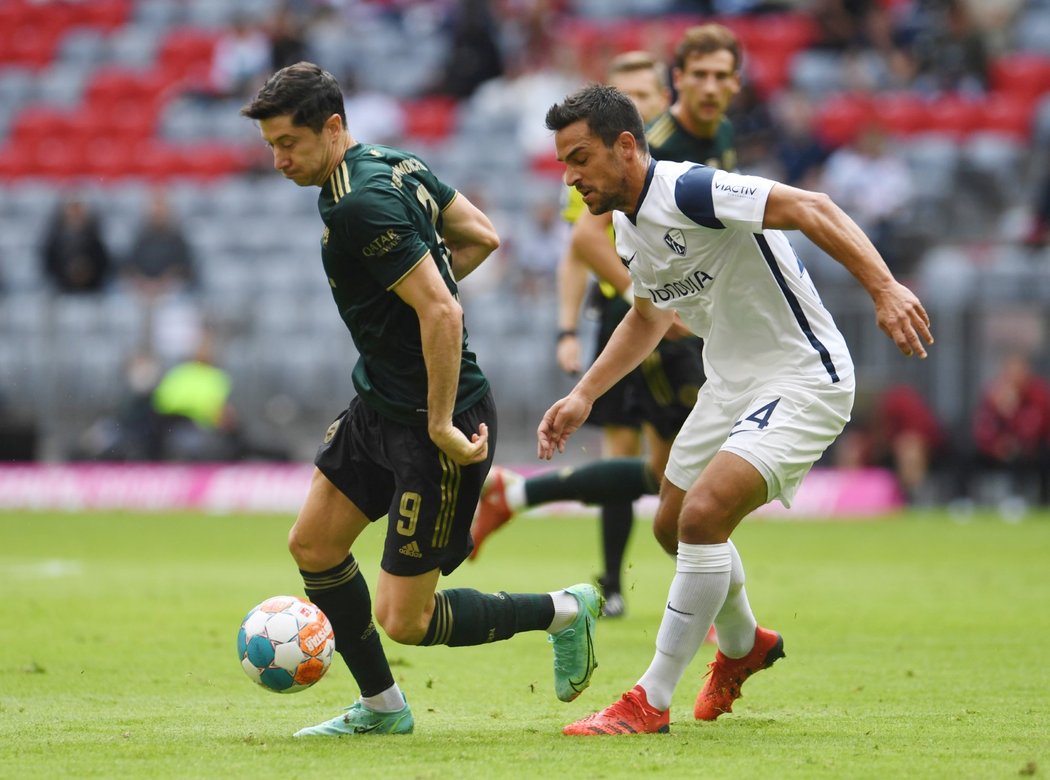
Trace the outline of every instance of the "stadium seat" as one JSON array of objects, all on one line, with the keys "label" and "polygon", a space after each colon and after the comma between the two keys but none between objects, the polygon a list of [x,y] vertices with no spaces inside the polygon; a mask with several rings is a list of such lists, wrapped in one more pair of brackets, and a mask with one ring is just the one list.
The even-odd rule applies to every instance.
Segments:
[{"label": "stadium seat", "polygon": [[791,84],[811,97],[818,98],[840,91],[843,87],[843,68],[842,55],[836,52],[817,50],[805,50],[797,52],[789,61],[788,66]]},{"label": "stadium seat", "polygon": [[830,147],[836,147],[852,142],[862,127],[870,122],[874,116],[871,102],[865,95],[843,93],[826,99],[818,106],[814,126],[823,143]]},{"label": "stadium seat", "polygon": [[931,129],[934,120],[926,101],[915,93],[909,92],[880,93],[873,100],[874,115],[890,134],[897,136],[908,136]]},{"label": "stadium seat", "polygon": [[948,95],[935,99],[930,106],[933,128],[939,132],[949,134],[960,139],[970,132],[979,128],[983,120],[984,110],[983,101],[966,99],[955,95]]},{"label": "stadium seat", "polygon": [[[1050,91],[1050,56],[1029,52],[1019,52],[997,57],[990,65],[990,81],[993,91],[1034,99]],[[1050,39],[1046,45],[1050,49]]]},{"label": "stadium seat", "polygon": [[458,109],[457,100],[448,97],[436,96],[409,101],[403,105],[404,129],[407,136],[415,140],[430,143],[444,140],[450,136],[455,128]]},{"label": "stadium seat", "polygon": [[1033,115],[1035,106],[1031,98],[1005,94],[992,94],[985,100],[980,120],[973,129],[998,132],[1026,140],[1031,136]]}]

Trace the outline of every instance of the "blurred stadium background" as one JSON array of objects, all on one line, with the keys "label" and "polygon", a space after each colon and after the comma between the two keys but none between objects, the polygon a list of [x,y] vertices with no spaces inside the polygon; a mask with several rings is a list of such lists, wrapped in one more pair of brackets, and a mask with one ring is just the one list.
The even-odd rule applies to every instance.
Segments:
[{"label": "blurred stadium background", "polygon": [[[501,416],[501,462],[531,460],[535,425],[551,401],[570,386],[554,364],[554,270],[561,239],[557,218],[560,173],[542,117],[547,107],[586,80],[600,80],[610,56],[641,47],[667,57],[686,26],[713,19],[736,30],[744,46],[744,89],[732,108],[742,169],[816,189],[842,185],[847,210],[874,232],[892,268],[921,294],[933,317],[937,344],[926,362],[902,360],[874,324],[869,300],[844,272],[798,236],[792,239],[850,343],[859,371],[858,418],[870,423],[880,391],[900,383],[918,390],[949,435],[951,460],[972,450],[971,422],[979,396],[1006,352],[1023,351],[1038,374],[1050,375],[1050,245],[1050,0],[373,0],[0,0],[0,431],[2,459],[54,462],[85,456],[98,421],[113,417],[147,378],[192,354],[203,331],[214,336],[215,362],[228,373],[245,436],[308,462],[328,422],[349,400],[353,347],[334,309],[317,255],[321,227],[314,190],[299,190],[270,169],[269,153],[238,109],[273,68],[305,57],[334,72],[347,89],[348,121],[355,138],[409,147],[490,214],[505,245],[462,289],[472,343],[495,388]],[[82,199],[95,215],[111,263],[100,285],[86,291],[61,291],[46,270],[43,251],[55,214],[68,199]],[[139,229],[156,198],[164,198],[187,242],[194,271],[186,284],[148,286],[132,277]],[[860,144],[879,146],[879,165],[837,179],[831,175],[836,154]],[[857,181],[888,202],[871,205],[847,196]],[[955,495],[950,475],[933,495],[945,501]]]}]

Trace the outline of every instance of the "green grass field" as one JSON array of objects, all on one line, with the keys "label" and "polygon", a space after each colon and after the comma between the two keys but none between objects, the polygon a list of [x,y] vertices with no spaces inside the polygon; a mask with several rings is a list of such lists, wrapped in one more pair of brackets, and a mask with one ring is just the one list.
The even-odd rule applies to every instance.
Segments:
[{"label": "green grass field", "polygon": [[[284,546],[289,517],[243,516],[0,513],[0,579],[5,595],[0,627],[0,778],[321,778],[411,778],[488,777],[989,778],[1050,775],[1050,672],[1045,658],[1050,626],[1050,516],[1034,515],[1015,525],[977,516],[962,524],[934,512],[858,523],[747,521],[734,536],[747,567],[749,596],[761,622],[783,632],[788,658],[749,682],[735,712],[712,724],[692,721],[692,701],[714,649],[705,645],[676,693],[670,736],[576,739],[561,736],[561,726],[610,703],[635,682],[648,663],[672,568],[640,522],[631,545],[627,618],[600,622],[596,646],[600,664],[589,691],[569,705],[553,696],[550,649],[540,632],[479,648],[416,648],[385,644],[418,722],[413,736],[303,742],[289,737],[297,728],[329,717],[357,697],[352,679],[338,657],[327,677],[310,690],[286,697],[252,685],[235,660],[235,635],[244,612],[268,595],[301,592],[301,583]],[[495,590],[548,590],[588,579],[599,570],[596,522],[589,519],[522,518],[489,541],[479,562],[462,566],[445,585]],[[375,578],[381,529],[375,528],[356,552],[371,583]]]}]

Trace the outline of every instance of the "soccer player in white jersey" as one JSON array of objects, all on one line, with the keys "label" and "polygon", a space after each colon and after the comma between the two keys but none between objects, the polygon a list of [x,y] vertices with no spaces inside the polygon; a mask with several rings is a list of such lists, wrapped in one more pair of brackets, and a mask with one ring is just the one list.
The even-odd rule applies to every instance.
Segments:
[{"label": "soccer player in white jersey", "polygon": [[849,420],[854,397],[854,372],[847,346],[782,230],[799,230],[852,273],[873,299],[877,323],[906,356],[926,357],[924,342],[933,344],[928,315],[914,293],[896,281],[866,235],[826,195],[691,163],[654,162],[648,154],[641,120],[631,101],[612,87],[593,85],[552,106],[546,116],[568,184],[580,191],[590,213],[613,211],[617,249],[632,276],[634,304],[600,355],[570,393],[549,408],[538,428],[538,456],[549,461],[586,419],[593,401],[650,353],[677,314],[703,341],[707,382],[672,448],[653,525],[656,538],[677,560],[652,662],[637,684],[612,706],[564,728],[566,735],[667,733],[673,691],[713,622],[717,630],[719,648],[693,711],[698,720],[713,720],[731,709],[744,681],[785,654],[780,633],[758,626],[745,593],[743,566],[729,535],[746,515],[774,498],[789,506],[804,476]]}]

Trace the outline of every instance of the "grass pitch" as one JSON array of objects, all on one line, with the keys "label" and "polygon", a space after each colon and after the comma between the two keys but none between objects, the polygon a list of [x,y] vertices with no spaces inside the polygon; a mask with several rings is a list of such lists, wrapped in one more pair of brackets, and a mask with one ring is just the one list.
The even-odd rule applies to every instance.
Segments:
[{"label": "grass pitch", "polygon": [[[1034,515],[1015,525],[977,516],[962,524],[935,512],[856,523],[746,521],[734,536],[747,568],[749,596],[761,622],[784,633],[787,658],[749,682],[735,712],[709,724],[692,721],[692,701],[714,648],[704,645],[675,695],[670,736],[564,738],[561,726],[610,703],[635,682],[647,666],[673,568],[640,521],[629,554],[626,618],[600,622],[596,647],[600,664],[590,690],[569,705],[553,697],[550,648],[540,632],[479,648],[416,648],[384,643],[417,718],[413,736],[301,741],[289,737],[297,728],[329,718],[357,696],[352,679],[338,657],[326,678],[308,691],[283,697],[250,683],[235,659],[235,635],[244,612],[270,594],[301,593],[301,583],[283,544],[290,517],[248,516],[0,513],[0,575],[4,596],[0,630],[0,778],[329,778],[425,778],[474,777],[985,778],[1050,775],[1050,678],[1045,652],[1050,635],[1050,516]],[[443,582],[444,586],[517,591],[549,590],[588,579],[599,570],[596,521],[545,517],[518,520],[486,543],[484,554]],[[381,529],[375,528],[356,552],[370,583],[375,580]]]}]

